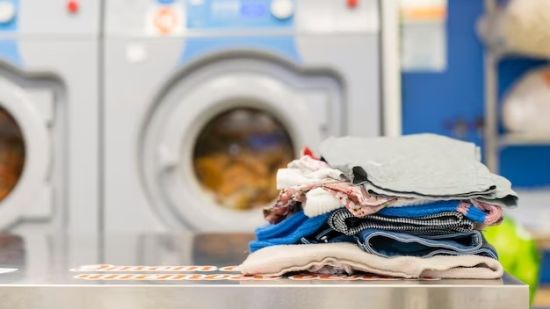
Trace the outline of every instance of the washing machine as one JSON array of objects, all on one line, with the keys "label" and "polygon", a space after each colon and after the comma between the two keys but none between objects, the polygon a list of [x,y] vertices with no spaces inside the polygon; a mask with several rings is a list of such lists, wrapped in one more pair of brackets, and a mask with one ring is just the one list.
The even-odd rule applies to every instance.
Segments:
[{"label": "washing machine", "polygon": [[295,158],[306,145],[314,150],[324,137],[341,135],[380,136],[382,128],[380,24],[380,3],[373,0],[111,0],[106,2],[104,63],[104,142],[104,226],[107,232],[156,232],[180,230],[205,231],[250,231],[263,223],[261,208],[276,199],[275,171]]},{"label": "washing machine", "polygon": [[98,41],[100,14],[100,3],[94,1],[34,0],[1,0],[0,5],[0,229],[21,233],[97,233],[99,224],[98,217],[98,157],[98,140],[99,136],[98,115],[99,106],[98,95]]}]

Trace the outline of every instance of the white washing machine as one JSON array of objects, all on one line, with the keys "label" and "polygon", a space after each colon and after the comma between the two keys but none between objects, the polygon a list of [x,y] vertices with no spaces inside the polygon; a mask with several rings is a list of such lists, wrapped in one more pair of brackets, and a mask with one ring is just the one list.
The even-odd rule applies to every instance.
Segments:
[{"label": "white washing machine", "polygon": [[276,198],[275,171],[299,154],[304,145],[314,149],[322,139],[330,135],[376,136],[382,132],[380,32],[379,3],[374,0],[347,1],[343,0],[112,0],[106,2],[104,106],[105,116],[105,169],[104,178],[105,206],[105,228],[108,233],[179,230],[214,231],[249,231],[263,223],[261,208]]},{"label": "white washing machine", "polygon": [[100,14],[100,3],[95,1],[35,0],[0,0],[0,229],[21,233],[30,232],[71,232],[98,233],[98,136],[98,41]]}]

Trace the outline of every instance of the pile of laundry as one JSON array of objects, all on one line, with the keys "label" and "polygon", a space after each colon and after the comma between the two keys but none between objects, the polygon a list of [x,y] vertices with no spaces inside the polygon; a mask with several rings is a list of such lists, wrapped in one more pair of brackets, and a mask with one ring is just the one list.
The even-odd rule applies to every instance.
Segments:
[{"label": "pile of laundry", "polygon": [[502,277],[503,271],[496,252],[485,240],[481,232],[484,227],[497,224],[502,220],[503,208],[517,205],[517,197],[508,180],[492,173],[480,161],[480,150],[474,144],[432,134],[419,134],[400,137],[358,138],[352,137],[330,138],[321,143],[319,159],[308,150],[301,158],[291,162],[277,173],[277,187],[280,191],[277,201],[264,210],[265,219],[271,224],[256,231],[256,239],[250,243],[251,254],[239,267],[244,274],[258,274],[281,275],[292,272],[303,271],[330,274],[351,274],[357,272],[366,272],[379,275],[406,278],[470,278],[489,279]]}]

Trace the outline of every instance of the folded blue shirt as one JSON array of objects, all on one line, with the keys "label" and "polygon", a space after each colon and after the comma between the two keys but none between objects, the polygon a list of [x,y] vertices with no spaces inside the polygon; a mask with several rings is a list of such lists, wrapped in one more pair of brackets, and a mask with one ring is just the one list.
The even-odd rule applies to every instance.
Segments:
[{"label": "folded blue shirt", "polygon": [[290,244],[294,244],[299,243],[301,238],[315,234],[324,226],[330,214],[326,214],[310,218],[304,215],[303,211],[299,211],[286,218],[282,221],[276,224],[266,226],[257,229],[256,234],[257,240],[251,241],[249,244],[249,249],[251,253],[262,248],[275,245]]},{"label": "folded blue shirt", "polygon": [[272,224],[256,229],[256,240],[265,240],[283,237],[291,233],[304,223],[308,218],[304,215],[303,211],[299,211],[289,216],[276,224]]},{"label": "folded blue shirt", "polygon": [[384,208],[377,212],[376,215],[391,217],[414,218],[437,214],[443,212],[456,211],[464,214],[464,217],[478,223],[484,223],[487,215],[483,210],[475,207],[471,207],[467,208],[466,212],[459,207],[461,201],[451,200],[449,201],[439,201],[431,203],[411,206],[389,207]]}]

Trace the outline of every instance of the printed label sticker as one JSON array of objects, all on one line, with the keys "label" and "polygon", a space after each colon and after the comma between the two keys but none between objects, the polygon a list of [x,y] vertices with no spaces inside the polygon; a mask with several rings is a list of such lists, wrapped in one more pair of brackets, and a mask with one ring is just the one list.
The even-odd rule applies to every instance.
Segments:
[{"label": "printed label sticker", "polygon": [[209,272],[218,270],[218,266],[206,265],[189,265],[167,266],[145,266],[141,265],[129,266],[120,266],[108,264],[99,264],[95,265],[85,265],[70,269],[71,272],[138,272]]},{"label": "printed label sticker", "polygon": [[[149,266],[141,265],[128,265],[124,266],[108,264],[97,264],[93,265],[85,265],[70,269],[71,272],[82,272],[74,276],[75,279],[91,281],[228,281],[265,281],[281,279],[286,279],[296,281],[377,281],[406,280],[406,279],[390,277],[367,273],[351,275],[339,274],[319,274],[306,272],[294,274],[287,277],[268,275],[246,275],[238,273],[238,266],[233,265],[220,267],[211,265],[180,265],[176,266],[168,265]],[[419,280],[439,280],[432,278],[423,278]]]}]

